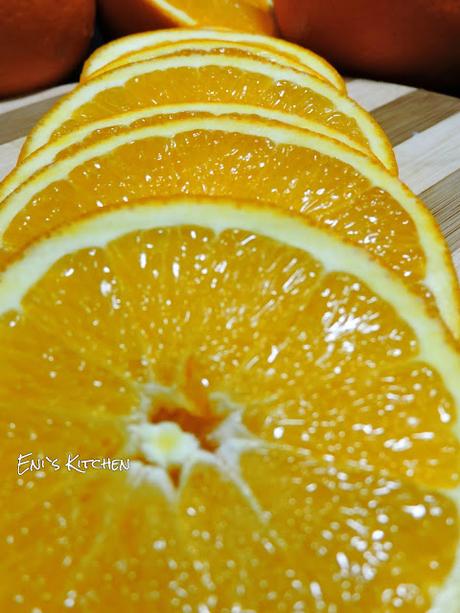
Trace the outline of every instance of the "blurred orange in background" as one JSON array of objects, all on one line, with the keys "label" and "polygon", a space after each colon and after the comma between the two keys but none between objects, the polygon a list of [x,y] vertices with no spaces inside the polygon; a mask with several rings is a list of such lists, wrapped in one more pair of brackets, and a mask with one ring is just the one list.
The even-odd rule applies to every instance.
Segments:
[{"label": "blurred orange in background", "polygon": [[0,97],[12,96],[55,84],[68,75],[82,59],[88,47],[93,31],[95,12],[95,0],[0,0]]},{"label": "blurred orange in background", "polygon": [[164,28],[194,26],[204,26],[224,27],[242,31],[272,35],[276,35],[276,29],[271,0],[211,0],[207,1],[187,0],[98,0],[103,23],[111,33],[118,36],[137,32]]},{"label": "blurred orange in background", "polygon": [[324,0],[275,0],[275,12],[283,37],[302,44],[321,54],[339,68],[349,73],[364,74],[375,78],[409,82],[435,87],[451,87],[460,84],[460,0]]},{"label": "blurred orange in background", "polygon": [[21,94],[77,78],[71,71],[81,65],[89,46],[95,19],[95,4],[98,4],[100,33],[92,40],[92,49],[108,40],[131,33],[175,27],[189,26],[227,28],[244,32],[280,36],[319,53],[347,74],[417,85],[460,95],[460,0],[340,0],[0,0],[0,98]]}]

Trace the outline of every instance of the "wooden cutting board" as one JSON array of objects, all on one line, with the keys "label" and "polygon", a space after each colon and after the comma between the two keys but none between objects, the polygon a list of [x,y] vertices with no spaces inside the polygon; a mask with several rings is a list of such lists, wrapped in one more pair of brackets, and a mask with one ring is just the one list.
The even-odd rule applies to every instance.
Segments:
[{"label": "wooden cutting board", "polygon": [[[372,113],[386,131],[394,147],[400,170],[401,179],[424,200],[437,219],[452,251],[457,270],[460,277],[460,99],[450,97],[405,86],[356,79],[348,81],[348,89],[351,96]],[[73,86],[65,85],[23,98],[0,102],[0,179],[14,166],[17,154],[25,136],[44,112]]]}]

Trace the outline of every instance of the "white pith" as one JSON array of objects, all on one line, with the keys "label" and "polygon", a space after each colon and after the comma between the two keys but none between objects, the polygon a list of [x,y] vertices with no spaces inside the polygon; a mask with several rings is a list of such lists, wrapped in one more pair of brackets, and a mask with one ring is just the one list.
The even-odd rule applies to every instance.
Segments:
[{"label": "white pith", "polygon": [[[136,469],[134,479],[142,479],[143,469],[147,471],[148,480],[162,490],[173,505],[180,500],[182,490],[195,466],[205,463],[219,471],[236,486],[258,518],[262,523],[266,522],[267,517],[248,485],[241,476],[240,465],[240,455],[250,449],[268,448],[268,444],[251,434],[241,422],[242,411],[236,410],[229,413],[211,434],[217,446],[213,453],[202,448],[198,439],[194,434],[185,431],[175,423],[165,421],[154,424],[136,416],[136,423],[127,425],[128,437],[124,453],[129,456],[143,456],[143,461],[135,460]],[[174,485],[170,475],[170,470],[175,468],[180,470],[180,477],[178,485]]]},{"label": "white pith", "polygon": [[180,466],[199,449],[199,440],[192,434],[184,431],[174,422],[163,421],[157,424],[145,424],[133,426],[129,429],[135,449],[141,453],[147,461],[165,468]]},{"label": "white pith", "polygon": [[234,41],[203,40],[201,39],[194,42],[187,40],[142,50],[135,52],[131,55],[120,57],[102,68],[100,72],[93,74],[93,77],[107,71],[112,70],[121,66],[147,60],[175,54],[182,51],[199,51],[216,52],[216,47],[220,46],[225,49],[249,51],[254,55],[273,62],[279,65],[305,71],[319,78],[324,79],[324,77],[309,67],[301,65],[297,60],[293,60],[284,55],[280,54],[274,50],[268,50],[262,47],[251,46],[248,44],[244,46]]},{"label": "white pith", "polygon": [[[140,401],[138,410],[130,418],[126,425],[129,435],[125,451],[126,455],[135,456],[142,455],[145,460],[156,465],[165,471],[164,478],[167,478],[167,470],[173,468],[182,468],[186,465],[192,465],[207,452],[202,449],[199,439],[192,433],[184,431],[181,427],[171,421],[151,422],[156,413],[151,409],[166,399],[170,405],[187,410],[187,398],[181,393],[180,389],[159,385],[153,381],[140,387],[139,391]],[[237,404],[225,394],[217,392],[211,392],[208,397],[213,407],[213,414],[220,417],[220,422],[208,433],[207,440],[213,443],[219,453],[225,444],[232,440],[246,441],[258,445],[262,442],[248,431],[242,422],[243,407]]]}]

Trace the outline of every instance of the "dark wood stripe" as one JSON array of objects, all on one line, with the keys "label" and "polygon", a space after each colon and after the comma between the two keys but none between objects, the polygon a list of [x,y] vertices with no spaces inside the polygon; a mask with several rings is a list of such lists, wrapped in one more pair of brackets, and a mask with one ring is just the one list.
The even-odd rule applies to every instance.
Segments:
[{"label": "dark wood stripe", "polygon": [[386,132],[392,145],[396,146],[412,137],[414,133],[421,132],[460,111],[460,99],[421,90],[417,90],[408,94],[372,111],[372,114]]},{"label": "dark wood stripe", "polygon": [[26,136],[38,121],[62,96],[60,95],[39,101],[29,105],[6,112],[0,115],[0,144],[6,143],[13,140]]},{"label": "dark wood stripe", "polygon": [[451,250],[455,251],[460,248],[460,169],[459,169],[441,181],[424,191],[420,196],[430,209],[439,223]]}]

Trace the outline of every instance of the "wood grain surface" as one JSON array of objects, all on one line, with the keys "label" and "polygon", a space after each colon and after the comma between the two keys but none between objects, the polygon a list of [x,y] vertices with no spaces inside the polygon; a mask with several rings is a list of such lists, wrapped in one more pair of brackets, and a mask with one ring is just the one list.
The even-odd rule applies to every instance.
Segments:
[{"label": "wood grain surface", "polygon": [[[356,79],[347,82],[349,94],[374,115],[389,136],[394,147],[400,170],[400,177],[416,194],[420,195],[437,219],[451,249],[459,276],[460,272],[460,99],[399,85]],[[38,119],[63,95],[74,86],[65,85],[23,98],[0,102],[0,179],[14,166],[19,149],[25,136]]]}]

